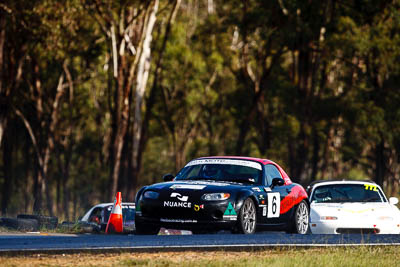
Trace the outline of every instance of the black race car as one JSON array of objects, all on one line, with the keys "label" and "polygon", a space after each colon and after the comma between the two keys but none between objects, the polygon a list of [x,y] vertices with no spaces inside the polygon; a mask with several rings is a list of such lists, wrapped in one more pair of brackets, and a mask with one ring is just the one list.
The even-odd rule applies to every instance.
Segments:
[{"label": "black race car", "polygon": [[252,234],[257,230],[283,230],[293,233],[307,234],[309,230],[309,205],[307,193],[301,185],[293,183],[283,169],[273,161],[255,158],[228,156],[230,157],[203,157],[191,161],[175,176],[168,174],[163,177],[165,182],[143,187],[138,192],[136,196],[136,206],[135,221],[137,234],[157,234],[161,227],[186,230],[190,230],[194,233],[213,232],[220,230],[230,230],[236,233]]}]

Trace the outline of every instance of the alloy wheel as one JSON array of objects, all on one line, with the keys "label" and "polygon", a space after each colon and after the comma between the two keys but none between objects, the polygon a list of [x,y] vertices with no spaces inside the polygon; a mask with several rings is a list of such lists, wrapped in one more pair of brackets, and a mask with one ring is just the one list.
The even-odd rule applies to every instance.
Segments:
[{"label": "alloy wheel", "polygon": [[309,222],[309,214],[307,205],[303,200],[299,205],[296,212],[296,222],[297,232],[300,234],[305,234],[308,232]]},{"label": "alloy wheel", "polygon": [[254,204],[252,200],[251,199],[247,199],[244,203],[243,206],[243,220],[242,218],[243,232],[246,233],[252,233],[255,231],[256,221],[256,212]]}]

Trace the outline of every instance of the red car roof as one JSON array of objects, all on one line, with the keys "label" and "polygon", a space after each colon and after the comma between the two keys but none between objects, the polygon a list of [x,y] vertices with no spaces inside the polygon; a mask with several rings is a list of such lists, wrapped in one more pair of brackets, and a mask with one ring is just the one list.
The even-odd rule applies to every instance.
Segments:
[{"label": "red car roof", "polygon": [[239,159],[255,161],[260,163],[264,165],[271,163],[275,163],[273,161],[266,159],[257,158],[253,157],[235,156],[209,156],[207,157],[202,157],[199,159],[203,159],[224,158],[228,159],[230,158],[235,159]]}]

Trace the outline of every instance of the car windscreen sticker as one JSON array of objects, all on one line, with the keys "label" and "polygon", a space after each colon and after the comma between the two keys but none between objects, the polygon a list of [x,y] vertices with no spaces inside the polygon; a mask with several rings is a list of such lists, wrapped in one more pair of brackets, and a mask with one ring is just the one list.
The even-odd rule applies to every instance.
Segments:
[{"label": "car windscreen sticker", "polygon": [[365,190],[378,191],[377,188],[377,186],[369,184],[364,184]]},{"label": "car windscreen sticker", "polygon": [[228,220],[237,220],[237,214],[235,210],[232,205],[232,203],[229,203],[228,206],[223,215],[223,219]]},{"label": "car windscreen sticker", "polygon": [[227,186],[230,184],[225,183],[210,181],[211,182],[199,181],[192,181],[189,183],[199,185],[206,185],[221,186]]},{"label": "car windscreen sticker", "polygon": [[222,159],[201,159],[199,160],[194,160],[188,163],[185,167],[196,165],[209,164],[221,164],[236,165],[249,167],[254,168],[260,170],[262,170],[262,168],[260,164],[256,162],[243,160]]},{"label": "car windscreen sticker", "polygon": [[170,187],[172,189],[186,189],[197,190],[201,190],[205,188],[207,186],[205,185],[189,184],[175,184]]},{"label": "car windscreen sticker", "polygon": [[267,193],[267,198],[268,202],[267,209],[267,218],[274,218],[279,217],[280,213],[280,194],[279,192],[275,192],[273,193]]}]

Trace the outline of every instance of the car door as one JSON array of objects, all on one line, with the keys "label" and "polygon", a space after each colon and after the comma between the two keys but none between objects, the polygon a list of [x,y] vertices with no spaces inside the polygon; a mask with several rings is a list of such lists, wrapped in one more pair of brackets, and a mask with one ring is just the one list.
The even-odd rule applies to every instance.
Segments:
[{"label": "car door", "polygon": [[286,222],[289,218],[289,213],[281,213],[282,209],[281,203],[283,199],[287,196],[290,191],[287,185],[280,185],[272,186],[272,180],[275,178],[283,178],[277,167],[273,164],[266,164],[265,167],[265,183],[267,186],[263,188],[266,193],[266,205],[267,203],[266,212],[266,223],[271,224],[280,224]]}]

